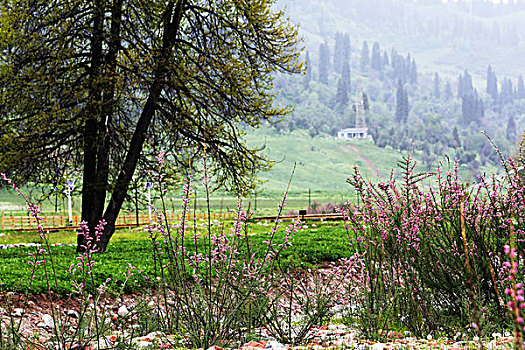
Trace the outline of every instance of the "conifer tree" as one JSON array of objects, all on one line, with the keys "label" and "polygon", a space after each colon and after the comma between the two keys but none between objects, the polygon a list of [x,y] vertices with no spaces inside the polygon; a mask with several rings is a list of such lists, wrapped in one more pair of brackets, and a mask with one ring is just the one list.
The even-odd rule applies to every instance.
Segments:
[{"label": "conifer tree", "polygon": [[474,94],[474,90],[472,82],[472,78],[470,74],[469,74],[467,70],[465,70],[463,75],[460,74],[458,78],[458,97],[461,98],[466,95],[470,95]]},{"label": "conifer tree", "polygon": [[350,62],[350,37],[348,33],[337,32],[335,36],[335,44],[333,62],[333,68],[336,73],[342,74],[343,64],[345,62]]},{"label": "conifer tree", "polygon": [[368,112],[370,109],[370,101],[368,96],[364,91],[362,94],[363,108],[365,112]]},{"label": "conifer tree", "polygon": [[341,114],[342,114],[344,110],[348,104],[349,99],[347,90],[343,81],[341,77],[338,80],[336,94],[335,99],[336,111]]},{"label": "conifer tree", "polygon": [[338,31],[335,35],[335,43],[333,57],[333,63],[334,71],[337,73],[341,74],[342,63],[343,57],[343,46],[342,48],[343,35],[342,33]]},{"label": "conifer tree", "polygon": [[512,82],[509,78],[505,77],[502,83],[501,88],[501,92],[499,98],[500,103],[500,107],[503,107],[507,105],[512,103],[514,99],[514,92]]},{"label": "conifer tree", "polygon": [[437,72],[434,74],[433,85],[433,97],[436,99],[440,99],[440,78],[438,73]]},{"label": "conifer tree", "polygon": [[383,67],[387,67],[390,63],[390,62],[387,51],[385,50],[383,54]]},{"label": "conifer tree", "polygon": [[328,84],[329,64],[329,49],[327,43],[321,43],[319,47],[319,54],[318,71],[319,77],[318,75],[318,80],[319,82],[324,84]]},{"label": "conifer tree", "polygon": [[310,55],[308,49],[305,54],[305,58],[306,70],[303,82],[304,89],[309,89],[309,85],[312,79],[312,63],[310,59]]},{"label": "conifer tree", "polygon": [[460,74],[458,78],[458,84],[457,97],[461,98],[462,97],[465,95],[464,90],[464,80],[462,74]]},{"label": "conifer tree", "polygon": [[351,81],[351,70],[348,61],[344,61],[342,65],[342,71],[341,78],[347,92],[350,93],[352,92]]},{"label": "conifer tree", "polygon": [[370,64],[370,54],[368,45],[367,41],[364,41],[363,43],[362,52],[361,50],[360,67],[361,71],[366,71],[368,67]]},{"label": "conifer tree", "polygon": [[412,84],[417,84],[417,66],[414,58],[412,61],[410,65],[410,71],[409,76],[411,85]]},{"label": "conifer tree", "polygon": [[379,44],[376,40],[373,45],[372,51],[371,62],[371,68],[375,70],[380,71],[382,70],[382,59]]},{"label": "conifer tree", "polygon": [[395,121],[402,123],[406,123],[408,118],[409,109],[408,98],[406,90],[404,87],[401,79],[398,79],[398,85],[396,95],[396,104]]},{"label": "conifer tree", "polygon": [[507,127],[506,130],[506,134],[507,138],[511,143],[515,143],[516,141],[517,132],[516,128],[516,124],[512,115],[510,115],[508,119]]},{"label": "conifer tree", "polygon": [[451,85],[449,81],[447,81],[445,85],[444,92],[444,97],[446,101],[448,101],[453,98],[453,93]]},{"label": "conifer tree", "polygon": [[490,64],[487,69],[487,77],[486,92],[492,97],[493,105],[498,99],[498,94],[497,77],[494,71],[491,66]]},{"label": "conifer tree", "polygon": [[396,58],[392,58],[392,60],[395,60],[394,70],[394,74],[395,78],[400,79],[403,81],[401,82],[406,82],[407,78],[407,69],[405,65],[405,61],[403,57],[400,55],[398,55],[394,57]]},{"label": "conifer tree", "polygon": [[517,99],[525,99],[525,89],[523,77],[520,74],[518,81],[516,96]]},{"label": "conifer tree", "polygon": [[393,47],[392,47],[390,55],[390,61],[392,68],[395,68],[395,66],[397,63],[397,58],[398,54],[395,48]]},{"label": "conifer tree", "polygon": [[345,62],[350,62],[351,56],[351,47],[350,36],[348,33],[344,33],[342,40],[342,61]]}]

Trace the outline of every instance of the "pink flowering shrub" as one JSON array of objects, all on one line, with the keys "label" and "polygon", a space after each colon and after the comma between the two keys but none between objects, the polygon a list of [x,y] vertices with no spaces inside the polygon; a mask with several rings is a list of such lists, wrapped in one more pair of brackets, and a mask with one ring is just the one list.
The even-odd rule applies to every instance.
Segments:
[{"label": "pink flowering shrub", "polygon": [[[150,237],[155,257],[158,305],[165,309],[161,322],[167,330],[184,334],[192,345],[201,348],[207,348],[222,341],[242,340],[255,328],[263,325],[270,300],[268,294],[272,286],[275,261],[281,251],[289,246],[294,235],[300,227],[300,223],[296,222],[285,229],[284,239],[276,240],[276,234],[279,228],[279,219],[286,202],[286,192],[279,204],[274,227],[268,233],[268,238],[257,246],[250,245],[247,221],[252,214],[245,210],[240,199],[231,228],[227,228],[223,225],[213,225],[209,218],[204,235],[189,227],[196,228],[196,222],[188,223],[186,217],[190,210],[190,200],[194,190],[193,177],[188,175],[184,183],[181,221],[176,225],[167,224],[164,207],[160,212],[155,209],[155,222],[149,227]],[[165,192],[163,174],[165,155],[159,157],[159,177],[156,183],[162,199]],[[204,170],[203,185],[206,197],[209,198],[210,187],[205,159],[202,166]]]},{"label": "pink flowering shrub", "polygon": [[363,204],[355,211],[347,210],[348,220],[346,225],[353,247],[362,254],[365,265],[365,292],[362,296],[355,316],[368,336],[382,338],[389,329],[407,329],[419,336],[437,332],[453,335],[457,330],[469,330],[481,334],[492,332],[491,328],[509,324],[502,298],[505,278],[503,248],[510,241],[511,233],[516,235],[517,251],[522,251],[525,225],[525,185],[514,162],[509,159],[507,176],[503,179],[496,177],[479,177],[479,183],[469,186],[461,182],[456,164],[451,170],[444,170],[441,166],[435,173],[413,174],[415,164],[409,156],[399,163],[403,181],[396,182],[393,171],[389,180],[376,185],[364,179],[357,169],[349,181],[359,193]]}]

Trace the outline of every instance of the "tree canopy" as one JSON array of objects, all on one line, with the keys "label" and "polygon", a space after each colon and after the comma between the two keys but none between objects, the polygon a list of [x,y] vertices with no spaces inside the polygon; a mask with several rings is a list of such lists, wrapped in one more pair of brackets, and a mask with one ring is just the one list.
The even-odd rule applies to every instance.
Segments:
[{"label": "tree canopy", "polygon": [[199,158],[206,149],[217,182],[232,187],[245,185],[246,179],[258,169],[268,166],[267,160],[242,141],[242,126],[256,127],[263,120],[274,122],[288,113],[289,109],[276,106],[273,102],[272,81],[276,72],[296,73],[301,71],[297,32],[282,12],[272,10],[273,0],[140,0],[89,0],[45,1],[1,0],[0,5],[0,116],[0,168],[6,169],[18,180],[56,183],[65,174],[76,169],[82,170],[82,216],[92,231],[101,218],[108,222],[99,249],[103,252],[113,232],[115,222],[136,169],[146,163],[145,151],[161,146],[176,155],[173,159],[174,165],[187,167],[190,159]]}]

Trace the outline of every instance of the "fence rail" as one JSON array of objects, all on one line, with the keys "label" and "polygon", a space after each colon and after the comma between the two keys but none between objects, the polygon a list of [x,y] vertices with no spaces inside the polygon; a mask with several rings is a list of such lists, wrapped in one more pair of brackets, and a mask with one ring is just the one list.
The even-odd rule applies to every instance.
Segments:
[{"label": "fence rail", "polygon": [[[36,220],[33,216],[18,214],[7,214],[1,213],[1,230],[31,231],[38,229]],[[41,225],[44,230],[52,230],[77,229],[81,220],[81,216],[74,215],[70,223],[68,215],[42,215]],[[128,227],[147,224],[150,222],[148,214],[139,214],[138,217],[134,214],[122,214],[117,217],[116,227]],[[233,213],[213,213],[209,216],[212,220],[227,219],[233,218]],[[186,215],[186,221],[201,220],[208,220],[208,215],[204,213],[195,215],[191,214]],[[174,214],[168,213],[168,221],[173,222],[181,221],[181,214]]]}]

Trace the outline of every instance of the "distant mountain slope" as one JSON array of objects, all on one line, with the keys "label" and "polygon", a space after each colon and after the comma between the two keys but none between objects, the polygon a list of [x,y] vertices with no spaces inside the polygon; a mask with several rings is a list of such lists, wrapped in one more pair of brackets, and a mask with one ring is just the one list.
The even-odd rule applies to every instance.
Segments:
[{"label": "distant mountain slope", "polygon": [[484,75],[489,63],[504,75],[515,77],[524,72],[525,42],[525,4],[521,1],[514,5],[498,6],[478,0],[474,0],[472,14],[467,4],[450,2],[445,4],[438,0],[413,1],[408,0],[282,0],[279,5],[285,8],[292,21],[299,24],[307,47],[314,49],[326,39],[333,40],[337,31],[348,32],[351,36],[354,54],[359,54],[360,44],[363,40],[378,41],[384,46],[393,46],[404,52],[412,52],[417,61],[426,68],[444,75],[449,72],[452,76],[465,69],[477,75]]}]

